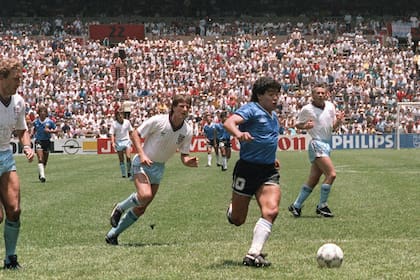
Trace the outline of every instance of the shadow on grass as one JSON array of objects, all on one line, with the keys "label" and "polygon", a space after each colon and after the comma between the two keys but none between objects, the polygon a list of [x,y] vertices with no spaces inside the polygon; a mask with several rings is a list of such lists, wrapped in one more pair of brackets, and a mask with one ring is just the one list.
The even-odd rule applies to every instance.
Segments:
[{"label": "shadow on grass", "polygon": [[119,246],[130,247],[158,247],[163,246],[165,247],[172,246],[175,244],[165,243],[129,243],[125,244],[119,244]]},{"label": "shadow on grass", "polygon": [[[303,215],[299,217],[290,217],[291,220],[308,219],[319,219],[324,218],[326,217],[322,217],[318,215]],[[325,218],[328,219],[332,219],[330,218]]]},{"label": "shadow on grass", "polygon": [[224,260],[220,263],[216,263],[209,266],[209,268],[213,268],[211,269],[218,268],[218,269],[223,268],[235,267],[242,266],[240,267],[244,266],[242,262],[242,261],[227,260]]}]

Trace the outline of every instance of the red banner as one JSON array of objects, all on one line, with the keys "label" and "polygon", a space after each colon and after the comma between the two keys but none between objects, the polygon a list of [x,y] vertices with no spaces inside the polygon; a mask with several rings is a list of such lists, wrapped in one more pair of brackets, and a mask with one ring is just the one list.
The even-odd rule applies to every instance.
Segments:
[{"label": "red banner", "polygon": [[[278,146],[279,150],[285,151],[290,150],[307,150],[307,143],[310,137],[307,135],[303,135],[289,136],[283,135],[279,137]],[[207,142],[205,136],[193,136],[190,146],[190,152],[207,152]],[[106,139],[98,138],[97,141],[97,154],[105,154],[116,153],[111,144],[111,140],[107,138]],[[232,151],[240,151],[240,145],[237,139],[231,139],[231,145]]]},{"label": "red banner", "polygon": [[108,38],[110,42],[121,42],[127,39],[127,38],[131,38],[139,40],[144,40],[145,36],[144,24],[101,24],[97,25],[89,25],[89,33],[90,39],[95,40],[102,40]]},{"label": "red banner", "polygon": [[[111,144],[111,140],[108,138],[98,138],[97,141],[97,154],[112,154],[117,152],[114,149]],[[207,145],[206,138],[202,136],[195,136],[192,140],[190,146],[190,151],[193,152],[207,152]],[[235,151],[239,151],[239,144],[236,139],[234,139],[230,142],[232,142],[232,150]],[[133,150],[134,152],[134,148],[133,146]]]}]

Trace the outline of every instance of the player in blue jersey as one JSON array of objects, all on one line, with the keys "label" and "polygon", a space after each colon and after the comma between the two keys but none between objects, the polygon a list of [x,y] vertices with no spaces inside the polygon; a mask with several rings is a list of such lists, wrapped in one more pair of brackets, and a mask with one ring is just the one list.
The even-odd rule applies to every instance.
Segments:
[{"label": "player in blue jersey", "polygon": [[[188,116],[191,105],[191,97],[188,95],[175,95],[172,102],[170,114],[155,115],[143,122],[132,135],[132,140],[137,152],[133,159],[132,166],[133,173],[132,173],[136,191],[131,194],[124,200],[116,204],[111,214],[110,221],[112,227],[106,235],[105,240],[108,244],[114,245],[118,245],[118,236],[124,231],[138,220],[145,212],[157,193],[165,168],[165,164],[178,150],[182,162],[185,166],[192,167],[198,167],[198,158],[190,156],[190,146],[193,134],[192,128],[185,120]],[[141,139],[144,139],[144,145],[141,145]]]},{"label": "player in blue jersey", "polygon": [[316,213],[321,216],[326,217],[333,217],[333,214],[329,208],[327,202],[332,185],[336,177],[336,172],[330,156],[331,151],[330,142],[333,131],[341,124],[344,117],[344,113],[340,112],[336,114],[335,105],[327,100],[329,96],[327,89],[324,85],[316,85],[312,90],[312,100],[310,104],[305,105],[299,113],[296,125],[297,129],[305,129],[312,138],[309,144],[308,151],[311,164],[310,173],[307,180],[302,186],[300,191],[294,203],[289,206],[288,209],[294,217],[300,217],[303,203],[308,197],[319,181],[323,174],[325,177],[321,185],[320,198],[318,205],[316,207]]},{"label": "player in blue jersey", "polygon": [[16,171],[16,166],[11,148],[10,141],[12,133],[16,134],[23,147],[23,152],[28,160],[33,161],[34,153],[31,147],[31,143],[30,136],[25,118],[25,100],[19,95],[15,93],[21,80],[23,67],[21,62],[14,58],[0,58],[0,201],[4,208],[5,212],[4,232],[5,252],[4,269],[19,269],[20,267],[17,258],[16,249],[20,228],[20,216],[21,212],[20,203],[20,188],[19,177]]},{"label": "player in blue jersey", "polygon": [[240,152],[239,159],[235,165],[233,173],[232,196],[227,212],[228,221],[237,226],[243,225],[246,220],[251,199],[254,195],[260,209],[261,215],[254,228],[251,246],[243,260],[243,265],[261,267],[271,265],[266,259],[266,254],[262,253],[263,247],[271,233],[272,226],[278,214],[281,197],[279,168],[280,164],[276,157],[278,145],[279,125],[276,110],[281,85],[275,80],[268,77],[261,77],[253,84],[250,102],[240,107],[224,122],[224,126],[229,133],[240,141]]},{"label": "player in blue jersey", "polygon": [[203,126],[203,133],[206,138],[207,144],[207,165],[205,166],[210,167],[212,164],[212,151],[214,150],[216,158],[216,162],[218,166],[220,165],[219,158],[219,143],[217,135],[216,125],[213,121],[210,113],[207,113],[205,117],[205,122]]},{"label": "player in blue jersey", "polygon": [[225,129],[223,124],[226,119],[227,119],[228,115],[227,111],[223,111],[220,115],[220,122],[216,124],[216,128],[217,136],[219,144],[218,143],[220,158],[221,156],[221,170],[223,171],[227,171],[227,163],[231,156],[231,136],[229,132]]},{"label": "player in blue jersey", "polygon": [[38,118],[34,120],[33,125],[33,134],[35,137],[35,145],[36,153],[38,160],[38,164],[39,180],[44,183],[46,180],[45,173],[45,169],[47,165],[49,154],[51,147],[51,134],[58,132],[55,122],[48,117],[48,109],[44,106],[40,106],[38,110]]}]

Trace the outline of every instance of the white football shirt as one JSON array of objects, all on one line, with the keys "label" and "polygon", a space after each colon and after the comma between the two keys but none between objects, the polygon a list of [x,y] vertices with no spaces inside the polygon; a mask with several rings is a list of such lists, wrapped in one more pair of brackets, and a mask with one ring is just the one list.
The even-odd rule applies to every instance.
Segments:
[{"label": "white football shirt", "polygon": [[314,139],[326,141],[328,142],[330,139],[332,134],[333,126],[336,117],[335,114],[335,108],[333,104],[329,101],[325,101],[325,106],[323,110],[319,108],[310,103],[304,106],[298,116],[297,123],[304,123],[310,120],[314,121],[314,127],[308,130],[308,134]]},{"label": "white football shirt", "polygon": [[115,120],[111,126],[110,129],[109,133],[112,135],[115,135],[115,140],[118,141],[124,140],[128,140],[130,139],[129,134],[129,132],[133,131],[133,128],[129,120],[125,119],[123,119],[123,123],[122,124]]},{"label": "white football shirt", "polygon": [[11,102],[7,107],[0,101],[0,151],[6,151],[11,149],[10,143],[13,130],[27,130],[28,128],[26,123],[25,114],[25,101],[20,95],[16,94],[11,97]]},{"label": "white football shirt", "polygon": [[156,115],[143,122],[137,130],[141,138],[144,138],[144,142],[143,149],[145,153],[152,161],[156,162],[165,163],[178,149],[180,153],[186,154],[190,154],[190,144],[192,139],[193,133],[191,126],[186,121],[179,130],[174,131],[170,123],[168,114],[164,114],[162,115]]}]

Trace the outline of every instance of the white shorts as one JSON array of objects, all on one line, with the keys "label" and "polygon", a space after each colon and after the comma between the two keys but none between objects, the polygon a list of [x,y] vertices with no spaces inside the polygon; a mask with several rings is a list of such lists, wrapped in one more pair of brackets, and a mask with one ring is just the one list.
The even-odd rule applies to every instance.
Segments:
[{"label": "white shorts", "polygon": [[163,176],[165,168],[165,164],[163,163],[155,162],[150,166],[148,166],[141,164],[139,156],[136,154],[133,159],[132,162],[131,168],[131,172],[133,175],[141,173],[147,175],[148,178],[151,184],[160,184],[160,182]]},{"label": "white shorts", "polygon": [[16,171],[16,166],[12,151],[10,150],[6,150],[8,151],[1,151],[0,154],[0,176],[7,172],[14,171]]},{"label": "white shorts", "polygon": [[119,151],[123,151],[130,147],[131,147],[132,143],[131,144],[131,140],[127,139],[126,140],[122,140],[116,141],[116,147],[115,147],[117,152]]},{"label": "white shorts", "polygon": [[331,148],[329,143],[321,141],[322,140],[316,140],[312,139],[309,144],[308,152],[309,154],[309,159],[312,164],[314,162],[316,158],[323,157],[330,157],[331,152]]}]

